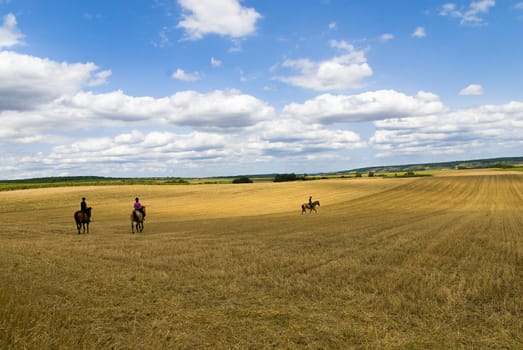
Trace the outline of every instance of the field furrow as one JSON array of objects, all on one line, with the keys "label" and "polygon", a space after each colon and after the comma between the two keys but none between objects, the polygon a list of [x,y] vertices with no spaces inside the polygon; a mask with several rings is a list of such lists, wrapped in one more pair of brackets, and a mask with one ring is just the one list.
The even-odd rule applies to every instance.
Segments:
[{"label": "field furrow", "polygon": [[[0,236],[0,348],[85,348],[145,349],[158,348],[187,349],[245,348],[312,349],[392,349],[415,348],[446,349],[523,348],[523,176],[511,173],[460,173],[456,176],[400,179],[345,179],[275,184],[172,186],[114,186],[41,189],[0,193],[0,206],[4,219]],[[94,208],[90,235],[77,235],[72,217],[83,195]],[[129,217],[133,197],[139,196],[148,209],[144,233],[131,235]],[[316,213],[301,215],[300,205],[310,196],[322,202]]]}]

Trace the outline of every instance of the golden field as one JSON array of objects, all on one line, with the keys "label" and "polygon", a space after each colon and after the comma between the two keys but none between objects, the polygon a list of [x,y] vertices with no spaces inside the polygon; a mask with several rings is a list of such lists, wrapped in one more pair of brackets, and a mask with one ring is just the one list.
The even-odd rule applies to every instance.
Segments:
[{"label": "golden field", "polygon": [[[523,349],[523,173],[459,171],[432,177],[391,179],[373,178],[320,180],[305,182],[225,185],[72,187],[0,192],[0,349],[443,349]],[[94,212],[89,234],[78,235],[72,217],[84,195]],[[132,235],[129,218],[135,196],[148,208],[144,233]],[[317,213],[302,215],[300,206],[311,195],[322,203]]]}]

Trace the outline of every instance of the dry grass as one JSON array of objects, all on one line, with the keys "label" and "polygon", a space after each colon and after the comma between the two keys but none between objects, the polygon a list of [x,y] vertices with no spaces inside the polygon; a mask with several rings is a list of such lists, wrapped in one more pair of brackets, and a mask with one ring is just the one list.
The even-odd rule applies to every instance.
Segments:
[{"label": "dry grass", "polygon": [[[186,349],[202,348],[249,349],[278,348],[323,349],[446,349],[523,348],[523,175],[480,172],[458,177],[446,176],[412,179],[361,179],[239,185],[159,186],[59,188],[6,192],[0,193],[1,230],[0,235],[0,348],[142,349],[161,348]],[[86,196],[95,216],[90,235],[77,235],[72,218],[82,196]],[[144,234],[130,235],[129,208],[137,194],[149,208]],[[322,202],[318,214],[300,216],[299,205],[311,195]]]}]

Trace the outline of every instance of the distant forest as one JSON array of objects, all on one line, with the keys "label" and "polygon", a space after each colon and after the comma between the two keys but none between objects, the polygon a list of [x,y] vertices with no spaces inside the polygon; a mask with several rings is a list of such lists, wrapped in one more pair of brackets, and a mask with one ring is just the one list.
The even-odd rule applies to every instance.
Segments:
[{"label": "distant forest", "polygon": [[508,168],[523,167],[523,157],[506,157],[502,158],[496,158],[486,159],[470,160],[446,162],[415,164],[380,166],[361,168],[338,172],[339,174],[348,173],[389,172],[387,173],[396,172],[403,172],[429,170],[459,169],[475,169],[498,168]]}]

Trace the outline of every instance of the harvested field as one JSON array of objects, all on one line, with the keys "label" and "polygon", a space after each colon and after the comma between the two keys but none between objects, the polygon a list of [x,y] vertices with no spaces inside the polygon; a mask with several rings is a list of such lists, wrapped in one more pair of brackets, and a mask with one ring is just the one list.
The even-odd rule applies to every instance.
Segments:
[{"label": "harvested field", "polygon": [[[523,174],[504,172],[459,172],[460,176],[393,179],[370,178],[284,183],[267,183],[235,185],[73,187],[0,192],[1,231],[0,238],[0,348],[150,349],[155,348],[188,349],[202,348],[355,349],[515,349],[523,346]],[[72,218],[83,195],[94,209],[90,235],[78,235]],[[129,216],[134,198],[138,195],[148,210],[144,233],[131,235]],[[322,203],[317,214],[302,215],[300,206],[311,195]]]}]

